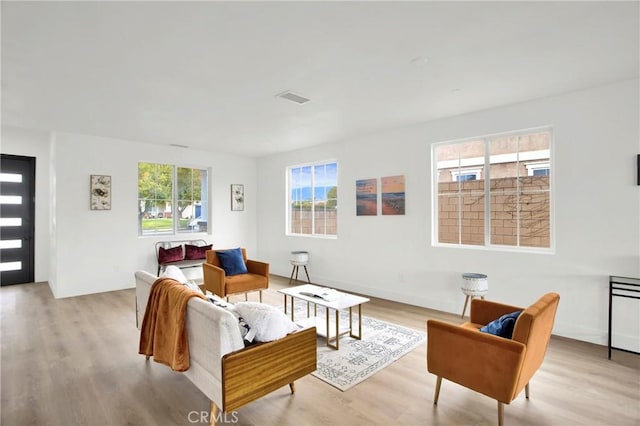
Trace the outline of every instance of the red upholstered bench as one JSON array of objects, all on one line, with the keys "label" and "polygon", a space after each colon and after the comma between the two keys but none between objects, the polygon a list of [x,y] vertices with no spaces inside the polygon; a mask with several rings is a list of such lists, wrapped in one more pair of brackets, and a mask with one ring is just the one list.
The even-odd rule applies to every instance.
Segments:
[{"label": "red upholstered bench", "polygon": [[167,265],[174,265],[182,269],[193,267],[199,267],[206,261],[206,250],[211,250],[213,246],[202,239],[194,240],[159,241],[155,245],[155,252],[158,266],[157,271],[157,276],[164,270]]}]

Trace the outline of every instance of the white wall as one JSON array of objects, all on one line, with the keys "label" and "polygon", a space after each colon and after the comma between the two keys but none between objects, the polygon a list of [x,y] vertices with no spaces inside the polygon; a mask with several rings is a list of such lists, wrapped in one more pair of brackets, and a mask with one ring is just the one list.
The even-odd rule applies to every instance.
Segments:
[{"label": "white wall", "polygon": [[[87,136],[2,127],[2,153],[36,156],[36,281],[48,280],[57,298],[132,287],[135,269],[156,270],[152,244],[160,238],[136,236],[137,161],[167,162],[212,168],[211,202],[213,211],[213,235],[204,236],[217,247],[245,246],[255,257],[270,262],[273,274],[290,275],[289,251],[304,249],[311,251],[309,270],[313,282],[455,313],[461,311],[464,298],[459,289],[461,272],[478,271],[490,275],[490,298],[524,306],[546,291],[558,291],[562,296],[554,333],[601,344],[606,343],[608,275],[640,276],[640,190],[635,181],[635,159],[640,150],[638,80],[634,80],[594,89],[446,119],[265,158],[257,160],[221,154]],[[531,127],[553,125],[555,149],[556,254],[550,255],[431,247],[431,223],[430,143]],[[339,160],[339,239],[332,240],[285,236],[285,166],[324,159]],[[407,200],[405,216],[355,217],[355,180],[405,174]],[[615,300],[614,345],[640,351],[640,313],[637,301]],[[88,187],[90,174],[109,174],[113,180],[113,206],[111,211],[89,211]],[[245,184],[245,212],[230,212],[229,187],[231,183]]]},{"label": "white wall", "polygon": [[[50,178],[43,182],[46,172],[40,173],[36,186],[37,194],[45,196],[36,200],[37,215],[42,213],[46,218],[37,222],[36,277],[40,280],[48,280],[56,298],[129,288],[134,285],[133,273],[141,269],[156,273],[154,243],[159,240],[202,238],[221,248],[244,246],[252,253],[256,253],[256,161],[252,159],[222,154],[82,135],[59,133],[30,136],[33,132],[16,129],[3,128],[3,152],[28,155],[23,143],[30,137],[36,147],[37,165],[51,163]],[[212,234],[193,234],[162,237],[139,237],[137,225],[137,165],[139,161],[158,162],[211,168],[210,203],[212,207]],[[90,211],[89,206],[89,179],[91,174],[103,174],[112,176],[112,209],[108,211]],[[230,187],[231,183],[243,183],[245,187],[245,212],[230,212]],[[201,275],[201,271],[195,268],[187,271],[192,275]],[[49,269],[41,257],[52,259]]]},{"label": "white wall", "polygon": [[[56,201],[58,297],[70,296],[132,287],[134,270],[143,269],[154,272],[156,268],[154,242],[166,239],[186,239],[180,235],[169,237],[139,237],[137,225],[137,165],[139,161],[158,162],[211,168],[210,202],[213,210],[211,217],[212,235],[190,234],[186,238],[203,238],[219,247],[246,246],[250,253],[256,251],[255,204],[256,165],[253,159],[187,149],[59,133],[56,138],[57,197]],[[90,211],[88,204],[88,187],[90,174],[112,175],[112,209],[108,211]],[[230,187],[232,183],[245,183],[246,206],[243,212],[230,212]],[[194,268],[191,272],[201,272]]]},{"label": "white wall", "polygon": [[49,183],[50,179],[49,140],[50,136],[48,132],[15,128],[2,127],[0,148],[2,153],[32,157],[36,157],[36,187],[35,200],[36,204],[35,219],[35,263],[34,278],[36,282],[47,281],[49,276],[49,260],[50,256],[49,245],[49,206],[50,192]]},{"label": "white wall", "polygon": [[[640,187],[636,186],[635,158],[640,151],[638,80],[632,80],[607,86],[431,122],[312,148],[258,159],[259,196],[258,245],[260,258],[270,262],[272,273],[290,275],[289,251],[307,249],[310,253],[309,270],[312,282],[449,312],[461,313],[464,297],[460,290],[461,273],[466,272],[488,273],[490,286],[489,298],[521,306],[528,305],[544,293],[554,291],[562,295],[554,333],[600,344],[606,343],[609,274],[640,277]],[[435,247],[431,245],[431,205],[430,144],[437,142],[548,125],[554,129],[554,156],[556,251],[554,255]],[[339,164],[339,207],[338,240],[285,236],[285,168],[290,165],[326,159],[337,159]],[[406,216],[355,216],[355,180],[405,174],[406,180]],[[616,301],[614,345],[640,350],[640,305]]]}]

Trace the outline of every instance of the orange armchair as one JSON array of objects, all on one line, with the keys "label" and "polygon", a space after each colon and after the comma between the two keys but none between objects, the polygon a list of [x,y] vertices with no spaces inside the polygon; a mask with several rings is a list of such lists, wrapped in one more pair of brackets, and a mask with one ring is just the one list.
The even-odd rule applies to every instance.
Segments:
[{"label": "orange armchair", "polygon": [[[497,400],[498,406],[498,425],[503,426],[504,404],[509,404],[524,388],[527,400],[529,396],[529,381],[542,363],[548,346],[559,300],[559,294],[549,292],[532,305],[525,309],[480,299],[472,299],[470,321],[461,325],[455,325],[435,320],[428,320],[427,370],[437,376],[434,404],[437,404],[443,378],[459,384]],[[479,331],[481,327],[505,314],[522,310],[514,326],[512,340]]]},{"label": "orange armchair", "polygon": [[244,293],[246,301],[248,291],[259,291],[259,298],[262,303],[262,290],[267,289],[269,284],[269,264],[267,263],[247,259],[246,248],[241,248],[242,254],[248,273],[229,276],[226,276],[225,271],[222,267],[216,250],[210,250],[206,252],[206,261],[203,265],[203,271],[204,285],[205,289],[221,297],[226,297],[232,294]]}]

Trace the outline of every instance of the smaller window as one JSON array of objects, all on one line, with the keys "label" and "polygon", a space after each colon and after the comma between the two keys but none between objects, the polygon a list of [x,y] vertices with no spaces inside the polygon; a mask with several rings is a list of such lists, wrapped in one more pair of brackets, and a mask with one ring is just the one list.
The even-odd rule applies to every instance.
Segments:
[{"label": "smaller window", "polygon": [[332,236],[337,235],[337,162],[324,162],[290,167],[287,170],[287,197],[288,201],[287,220],[287,235],[297,235]]},{"label": "smaller window", "polygon": [[527,171],[527,176],[549,176],[550,168],[550,162],[538,162],[534,163],[525,164]]},{"label": "smaller window", "polygon": [[452,179],[452,181],[473,181],[481,179],[481,174],[482,168],[475,168],[473,169],[464,169],[452,170],[450,171]]},{"label": "smaller window", "polygon": [[476,179],[476,175],[474,174],[461,174],[463,175],[459,175],[456,177],[456,181],[475,181]]},{"label": "smaller window", "polygon": [[138,164],[138,227],[140,236],[183,233],[206,232],[208,225],[208,174],[206,169],[179,167],[169,164],[146,163],[142,162]]}]

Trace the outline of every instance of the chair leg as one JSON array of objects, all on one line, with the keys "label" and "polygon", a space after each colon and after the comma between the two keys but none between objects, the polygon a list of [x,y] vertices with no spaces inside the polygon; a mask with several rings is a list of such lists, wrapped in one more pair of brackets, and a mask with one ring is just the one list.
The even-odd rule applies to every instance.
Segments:
[{"label": "chair leg", "polygon": [[504,405],[502,402],[498,401],[497,400],[498,408],[498,426],[503,426],[504,424]]},{"label": "chair leg", "polygon": [[437,379],[434,397],[434,405],[437,405],[438,400],[441,387],[442,379],[442,377],[438,375]]},{"label": "chair leg", "polygon": [[527,383],[525,387],[525,395],[526,399],[529,399],[529,394],[530,396],[529,389],[529,383]]},{"label": "chair leg", "polygon": [[259,290],[259,302],[262,303],[262,290]]},{"label": "chair leg", "polygon": [[304,268],[306,275],[308,283],[311,284],[311,283],[308,272],[307,267],[308,266],[304,265]]},{"label": "chair leg", "polygon": [[218,417],[218,409],[214,402],[212,400],[210,403],[210,424],[211,426],[215,426],[217,417]]},{"label": "chair leg", "polygon": [[296,383],[293,382],[289,383],[289,386],[292,394],[296,393],[295,392],[295,384]]},{"label": "chair leg", "polygon": [[248,301],[248,293],[245,292],[244,294],[245,296],[245,301]]}]

